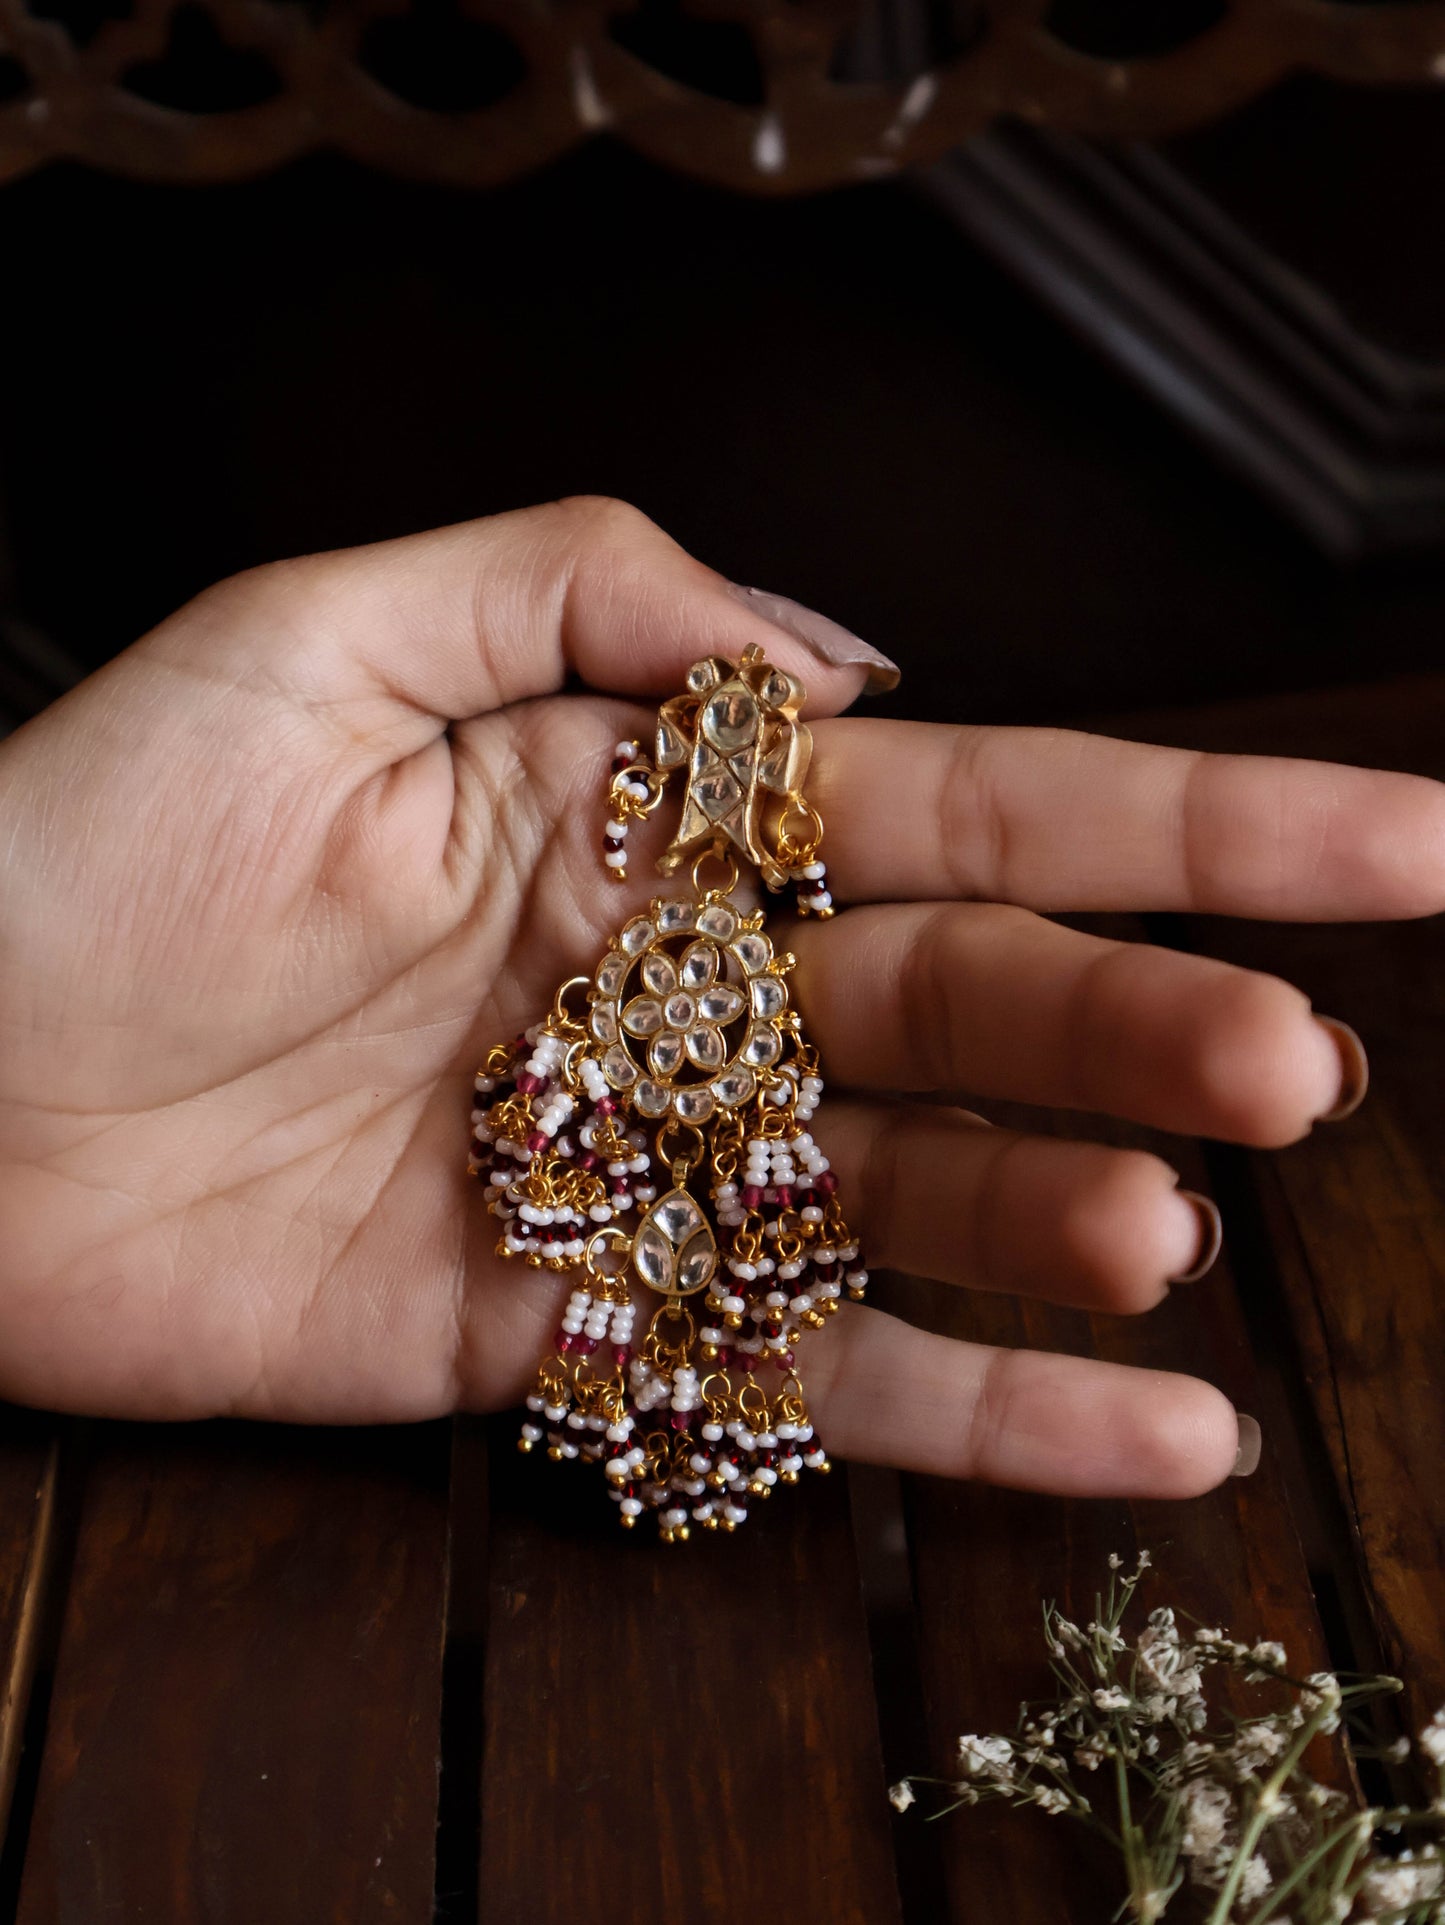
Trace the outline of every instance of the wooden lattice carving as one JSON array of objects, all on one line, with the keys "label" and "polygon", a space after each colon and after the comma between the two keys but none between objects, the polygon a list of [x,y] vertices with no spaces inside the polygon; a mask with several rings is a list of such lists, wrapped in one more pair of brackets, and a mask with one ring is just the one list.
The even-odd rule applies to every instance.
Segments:
[{"label": "wooden lattice carving", "polygon": [[[409,11],[399,0],[320,5],[290,0],[94,0],[84,8],[0,0],[0,180],[62,156],[141,178],[198,181],[248,177],[318,147],[338,150],[377,167],[438,182],[483,186],[537,167],[604,127],[663,165],[754,192],[794,192],[883,175],[935,158],[1002,114],[1106,137],[1154,136],[1219,115],[1296,67],[1367,83],[1445,78],[1445,0],[1368,5],[1338,0],[1234,0],[1168,52],[1110,59],[1069,46],[1050,28],[1050,0],[994,0],[980,7],[965,49],[890,83],[840,80],[839,46],[856,25],[850,0],[693,0],[692,18],[743,28],[755,50],[762,100],[746,105],[678,82],[621,43],[616,26],[634,0],[457,0],[456,18],[479,33],[502,78],[495,97],[449,111],[410,103],[381,83],[362,57],[367,33]],[[212,35],[217,56],[234,62],[241,85],[203,109],[146,81],[178,61],[177,36]]]}]

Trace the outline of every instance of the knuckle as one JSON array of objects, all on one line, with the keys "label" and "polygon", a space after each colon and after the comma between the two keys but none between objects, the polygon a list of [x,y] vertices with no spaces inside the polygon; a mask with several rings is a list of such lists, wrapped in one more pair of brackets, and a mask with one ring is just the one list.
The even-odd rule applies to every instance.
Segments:
[{"label": "knuckle", "polygon": [[562,498],[552,505],[551,511],[564,519],[575,541],[585,549],[601,553],[626,548],[650,539],[664,539],[656,524],[642,511],[626,501],[606,495],[576,495]]}]

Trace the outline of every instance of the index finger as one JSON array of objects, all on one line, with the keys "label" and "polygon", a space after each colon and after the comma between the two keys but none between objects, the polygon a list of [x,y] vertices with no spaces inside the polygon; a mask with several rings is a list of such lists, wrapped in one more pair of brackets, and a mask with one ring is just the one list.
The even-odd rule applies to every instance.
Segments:
[{"label": "index finger", "polygon": [[1141,745],[1064,729],[954,726],[847,718],[819,724],[808,792],[826,821],[829,888],[842,901],[985,899],[1049,912],[1200,911],[1287,921],[1419,917],[1445,908],[1445,785],[1424,777],[1279,757],[1217,754]]}]

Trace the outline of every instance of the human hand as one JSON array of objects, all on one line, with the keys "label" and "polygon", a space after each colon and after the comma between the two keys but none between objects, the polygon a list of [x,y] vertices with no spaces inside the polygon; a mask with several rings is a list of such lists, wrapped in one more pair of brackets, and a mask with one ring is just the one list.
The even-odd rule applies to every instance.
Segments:
[{"label": "human hand", "polygon": [[[629,508],[583,500],[254,571],[207,592],[0,747],[6,878],[0,924],[0,1394],[28,1403],[127,1417],[245,1416],[338,1422],[414,1419],[519,1400],[570,1285],[495,1258],[496,1227],[464,1174],[470,1077],[487,1045],[534,1019],[655,885],[636,846],[634,882],[612,886],[599,863],[602,789],[614,742],[639,735],[693,660],[758,644],[808,685],[831,886],[849,913],[791,934],[798,1001],[831,1083],[817,1126],[876,1264],[1106,1310],[1147,1310],[1200,1256],[1201,1218],[1166,1163],[1145,1154],[1016,1135],[931,1103],[879,1102],[879,1091],[962,1088],[1265,1146],[1289,1143],[1339,1104],[1349,1076],[1338,1037],[1285,982],[1203,959],[1080,935],[1038,911],[1181,909],[1307,919],[1427,915],[1445,905],[1445,789],[1419,778],[1272,759],[1206,757],[1060,732],[829,719],[859,692],[863,668],[825,662]],[[1220,1393],[1195,1379],[955,1342],[847,1305],[800,1359],[821,1434],[842,1454],[1047,1490],[1183,1495],[1211,1487],[1235,1464],[1236,1414]]]}]

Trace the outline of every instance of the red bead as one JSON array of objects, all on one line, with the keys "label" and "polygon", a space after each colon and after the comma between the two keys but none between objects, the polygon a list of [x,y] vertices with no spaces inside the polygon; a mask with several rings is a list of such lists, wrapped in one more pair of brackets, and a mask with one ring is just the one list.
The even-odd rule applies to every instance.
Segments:
[{"label": "red bead", "polygon": [[776,1202],[781,1210],[791,1210],[794,1205],[794,1192],[790,1185],[782,1185],[776,1189]]},{"label": "red bead", "polygon": [[604,849],[609,852],[617,852],[623,850],[625,846],[624,839],[610,836],[604,836],[603,841]]},{"label": "red bead", "polygon": [[549,1139],[544,1131],[539,1128],[530,1132],[525,1140],[526,1147],[535,1153],[539,1152],[547,1146]]},{"label": "red bead", "polygon": [[595,1352],[598,1346],[598,1340],[584,1335],[572,1340],[572,1347],[578,1354],[589,1355]]},{"label": "red bead", "polygon": [[600,1160],[594,1151],[584,1151],[576,1158],[577,1166],[583,1173],[589,1173],[596,1168]]},{"label": "red bead", "polygon": [[826,1195],[831,1195],[835,1193],[838,1187],[838,1180],[836,1174],[829,1169],[820,1173],[815,1179],[816,1187]]},{"label": "red bead", "polygon": [[529,1096],[538,1093],[542,1087],[542,1079],[533,1073],[524,1070],[517,1075],[516,1086],[518,1093]]},{"label": "red bead", "polygon": [[614,1346],[614,1358],[616,1365],[619,1369],[626,1369],[630,1362],[632,1353],[629,1345]]},{"label": "red bead", "polygon": [[574,1348],[574,1340],[571,1334],[559,1329],[556,1340],[556,1347],[559,1353],[566,1354]]},{"label": "red bead", "polygon": [[763,1199],[763,1192],[761,1188],[755,1185],[745,1185],[742,1190],[741,1197],[744,1208],[748,1210],[757,1210],[761,1204]]},{"label": "red bead", "polygon": [[791,1350],[775,1353],[774,1358],[775,1363],[780,1370],[791,1370],[795,1363],[795,1355]]},{"label": "red bead", "polygon": [[691,1423],[691,1412],[675,1411],[671,1413],[671,1427],[677,1430],[685,1430],[689,1428]]},{"label": "red bead", "polygon": [[595,1108],[596,1114],[607,1115],[615,1113],[617,1106],[616,1100],[610,1096],[602,1096],[596,1103]]}]

